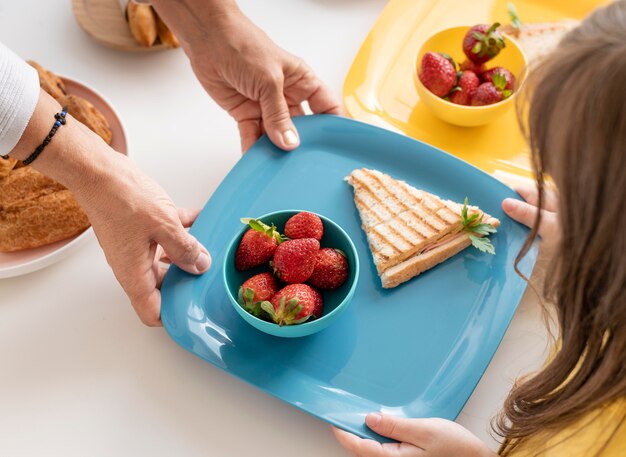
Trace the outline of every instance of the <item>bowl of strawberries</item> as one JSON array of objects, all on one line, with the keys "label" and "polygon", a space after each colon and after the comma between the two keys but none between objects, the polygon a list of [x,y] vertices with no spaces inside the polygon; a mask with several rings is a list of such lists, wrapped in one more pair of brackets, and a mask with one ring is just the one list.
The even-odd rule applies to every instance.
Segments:
[{"label": "bowl of strawberries", "polygon": [[452,124],[462,126],[477,126],[486,124],[503,115],[514,103],[515,96],[522,86],[526,75],[528,61],[523,51],[512,38],[499,30],[500,23],[447,28],[433,35],[422,44],[417,56],[415,78],[416,88],[421,100],[440,119]]},{"label": "bowl of strawberries", "polygon": [[330,219],[312,212],[297,210],[283,210],[270,213],[257,218],[241,218],[242,228],[235,236],[228,247],[223,265],[223,278],[227,294],[236,312],[247,322],[262,332],[281,337],[300,337],[319,332],[329,326],[350,304],[358,281],[359,263],[355,246],[344,230]]}]

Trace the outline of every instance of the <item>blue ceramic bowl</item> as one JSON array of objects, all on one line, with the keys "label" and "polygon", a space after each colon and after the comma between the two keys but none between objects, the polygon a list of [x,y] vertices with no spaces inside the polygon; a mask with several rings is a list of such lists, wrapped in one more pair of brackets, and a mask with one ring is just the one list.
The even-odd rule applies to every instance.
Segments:
[{"label": "blue ceramic bowl", "polygon": [[[237,300],[239,287],[250,277],[264,271],[268,271],[267,266],[241,272],[235,269],[235,255],[241,239],[249,227],[242,224],[241,229],[233,238],[227,249],[223,266],[223,279],[228,298],[236,311],[246,322],[261,331],[279,337],[300,337],[310,335],[324,329],[334,322],[349,305],[353,297],[356,287],[359,274],[359,262],[356,249],[352,241],[343,229],[331,220],[321,215],[317,215],[323,220],[324,233],[321,243],[321,247],[333,247],[341,250],[346,254],[350,268],[348,279],[343,285],[334,290],[321,290],[324,303],[324,313],[321,317],[310,322],[288,326],[280,326],[272,322],[265,321],[250,314],[240,306]],[[257,218],[269,225],[273,223],[282,232],[287,219],[303,210],[284,210],[270,213]]]}]

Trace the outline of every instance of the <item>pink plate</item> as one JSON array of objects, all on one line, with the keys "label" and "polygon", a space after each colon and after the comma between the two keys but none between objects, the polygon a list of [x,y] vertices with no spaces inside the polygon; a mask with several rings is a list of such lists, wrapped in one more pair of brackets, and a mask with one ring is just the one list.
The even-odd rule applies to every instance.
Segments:
[{"label": "pink plate", "polygon": [[[0,253],[0,278],[14,277],[35,271],[55,263],[68,255],[93,236],[93,229],[89,227],[86,231],[74,237],[48,245],[37,248],[10,253]],[[112,131],[112,147],[118,152],[128,155],[128,147],[125,132],[119,117],[110,104],[103,96],[85,84],[73,79],[62,77],[68,93],[83,97],[92,103],[106,118]]]}]

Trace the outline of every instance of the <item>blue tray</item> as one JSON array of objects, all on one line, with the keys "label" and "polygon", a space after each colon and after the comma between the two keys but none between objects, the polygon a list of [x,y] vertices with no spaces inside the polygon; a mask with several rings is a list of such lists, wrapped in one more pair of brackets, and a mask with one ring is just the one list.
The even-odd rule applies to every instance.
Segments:
[{"label": "blue tray", "polygon": [[[213,267],[198,278],[171,267],[162,286],[162,319],[168,333],[178,344],[210,363],[296,407],[359,436],[383,440],[363,424],[367,412],[380,411],[401,416],[455,418],[471,394],[495,352],[513,316],[527,284],[513,270],[514,259],[527,235],[527,230],[504,215],[499,205],[503,198],[517,196],[508,187],[473,166],[424,143],[353,120],[331,116],[308,116],[295,119],[302,143],[298,150],[289,154],[276,149],[265,136],[235,165],[210,199],[190,230],[212,253]],[[261,333],[243,320],[228,301],[222,281],[221,266],[228,243],[241,227],[239,219],[295,206],[328,216],[344,228],[356,245],[361,264],[359,283],[351,307],[330,328],[306,338],[284,339]],[[384,290],[380,285],[353,200],[352,189],[342,179],[357,167],[372,167],[446,199],[462,202],[464,197],[503,222],[493,241],[498,255],[492,256],[470,249],[395,289]],[[528,273],[534,265],[536,252],[533,248],[521,266]]]}]

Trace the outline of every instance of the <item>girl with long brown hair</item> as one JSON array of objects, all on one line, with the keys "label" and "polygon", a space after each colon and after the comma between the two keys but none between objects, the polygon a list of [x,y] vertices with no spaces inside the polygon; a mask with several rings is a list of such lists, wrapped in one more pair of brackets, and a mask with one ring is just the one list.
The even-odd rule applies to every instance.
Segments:
[{"label": "girl with long brown hair", "polygon": [[[551,261],[542,295],[558,326],[558,339],[554,354],[541,371],[518,382],[505,400],[503,410],[494,422],[495,431],[505,439],[498,455],[511,457],[550,456],[626,456],[626,0],[620,0],[594,12],[566,36],[552,55],[533,70],[526,92],[529,99],[527,124],[536,182],[536,189],[517,189],[526,202],[508,199],[503,202],[503,209],[511,217],[533,228],[518,260],[525,255],[533,240],[538,234],[545,244],[552,244]],[[371,413],[366,420],[368,426],[377,433],[396,439],[401,442],[383,445],[336,430],[337,439],[356,457],[443,457],[496,456],[480,440],[458,424],[441,419],[402,419]],[[558,198],[545,187],[547,173],[558,187]]]}]

